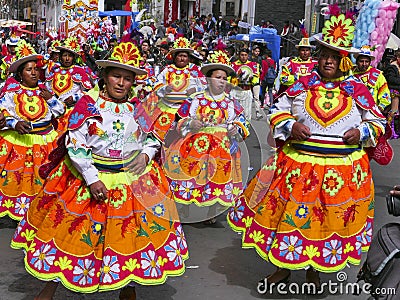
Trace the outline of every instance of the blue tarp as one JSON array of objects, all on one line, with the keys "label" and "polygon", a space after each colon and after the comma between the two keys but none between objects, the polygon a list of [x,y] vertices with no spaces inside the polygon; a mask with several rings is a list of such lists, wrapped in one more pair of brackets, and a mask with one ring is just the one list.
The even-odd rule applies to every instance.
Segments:
[{"label": "blue tarp", "polygon": [[274,61],[278,63],[280,58],[280,50],[281,38],[280,36],[276,34],[276,30],[272,31],[266,31],[264,28],[260,33],[240,34],[235,35],[237,36],[233,36],[229,39],[244,41],[248,41],[257,43],[265,43],[269,50],[271,50]]},{"label": "blue tarp", "polygon": [[111,16],[132,16],[133,14],[133,12],[131,11],[118,10],[115,10],[111,11],[103,11],[105,12],[99,11],[99,15],[100,17]]}]

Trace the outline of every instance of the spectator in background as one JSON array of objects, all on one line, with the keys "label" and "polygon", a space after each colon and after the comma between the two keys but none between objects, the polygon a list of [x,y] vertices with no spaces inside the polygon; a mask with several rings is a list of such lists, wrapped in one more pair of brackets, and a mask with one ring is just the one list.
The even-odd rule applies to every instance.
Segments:
[{"label": "spectator in background", "polygon": [[280,35],[283,36],[285,36],[289,34],[290,28],[290,24],[288,20],[284,22],[286,23],[285,24]]},{"label": "spectator in background", "polygon": [[275,61],[271,58],[272,52],[268,49],[267,49],[264,56],[265,56],[264,60],[262,60],[261,69],[261,74],[260,78],[261,84],[260,98],[261,108],[264,108],[264,101],[267,88],[268,90],[268,94],[269,102],[267,106],[271,107],[273,102],[273,89],[274,83],[268,83],[265,79],[269,68],[271,67],[276,70],[276,65]]}]

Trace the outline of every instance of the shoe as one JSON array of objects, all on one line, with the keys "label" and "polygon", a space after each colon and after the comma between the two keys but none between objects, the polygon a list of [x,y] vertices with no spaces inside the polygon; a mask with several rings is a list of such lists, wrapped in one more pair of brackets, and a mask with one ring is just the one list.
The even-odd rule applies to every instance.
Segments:
[{"label": "shoe", "polygon": [[119,300],[136,300],[136,292],[134,287],[130,286],[125,286],[127,287],[122,288],[119,295]]},{"label": "shoe", "polygon": [[319,272],[312,268],[309,268],[306,272],[306,283],[310,285],[311,284],[315,286],[315,290],[313,289],[309,289],[307,290],[308,294],[319,294],[323,292],[322,290],[321,292],[321,283],[319,275]]},{"label": "shoe", "polygon": [[263,109],[264,109],[264,105],[260,105],[260,108]]},{"label": "shoe", "polygon": [[217,220],[216,218],[213,218],[203,221],[203,225],[209,226],[212,225],[216,224]]},{"label": "shoe", "polygon": [[256,119],[259,120],[263,118],[263,116],[258,112],[256,112]]}]

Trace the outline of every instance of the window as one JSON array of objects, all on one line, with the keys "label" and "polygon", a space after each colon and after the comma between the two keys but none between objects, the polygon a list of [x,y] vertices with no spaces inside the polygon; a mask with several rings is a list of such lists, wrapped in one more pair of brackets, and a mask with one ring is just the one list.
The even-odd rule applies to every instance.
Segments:
[{"label": "window", "polygon": [[226,16],[234,16],[235,14],[235,2],[226,2]]}]

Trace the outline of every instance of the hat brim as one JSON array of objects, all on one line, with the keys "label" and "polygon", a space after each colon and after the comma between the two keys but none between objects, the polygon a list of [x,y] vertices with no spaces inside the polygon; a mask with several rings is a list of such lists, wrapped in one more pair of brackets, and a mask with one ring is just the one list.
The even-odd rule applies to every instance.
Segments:
[{"label": "hat brim", "polygon": [[219,63],[211,63],[209,64],[204,65],[201,67],[201,71],[205,76],[209,71],[214,70],[222,70],[226,72],[228,76],[233,73],[235,72],[233,68],[227,65]]},{"label": "hat brim", "polygon": [[322,45],[328,48],[338,51],[344,51],[350,54],[356,54],[360,52],[360,50],[356,48],[352,47],[348,48],[341,47],[332,45],[322,40],[318,37],[315,37],[315,40]]},{"label": "hat brim", "polygon": [[170,52],[168,52],[172,55],[173,55],[178,52],[189,52],[187,53],[191,54],[195,51],[193,49],[189,48],[179,48],[175,49],[170,50]]},{"label": "hat brim", "polygon": [[10,73],[15,73],[21,65],[27,62],[32,61],[36,61],[42,56],[39,54],[34,54],[32,55],[26,56],[17,60],[10,65],[9,70]]},{"label": "hat brim", "polygon": [[66,51],[71,53],[75,55],[75,56],[79,56],[79,53],[78,53],[71,49],[63,46],[56,46],[55,48],[61,52],[62,51]]},{"label": "hat brim", "polygon": [[6,46],[17,46],[18,44],[18,42],[6,42]]},{"label": "hat brim", "polygon": [[97,60],[96,63],[99,66],[103,68],[111,67],[118,68],[130,71],[134,73],[136,74],[134,75],[146,75],[147,73],[147,71],[145,70],[121,63],[108,60]]},{"label": "hat brim", "polygon": [[295,45],[296,50],[297,49],[302,47],[307,48],[314,49],[317,47],[313,45]]},{"label": "hat brim", "polygon": [[372,62],[375,58],[375,56],[366,54],[364,53],[356,53],[355,55],[354,53],[354,58],[356,59],[360,56],[365,56],[370,58]]}]

